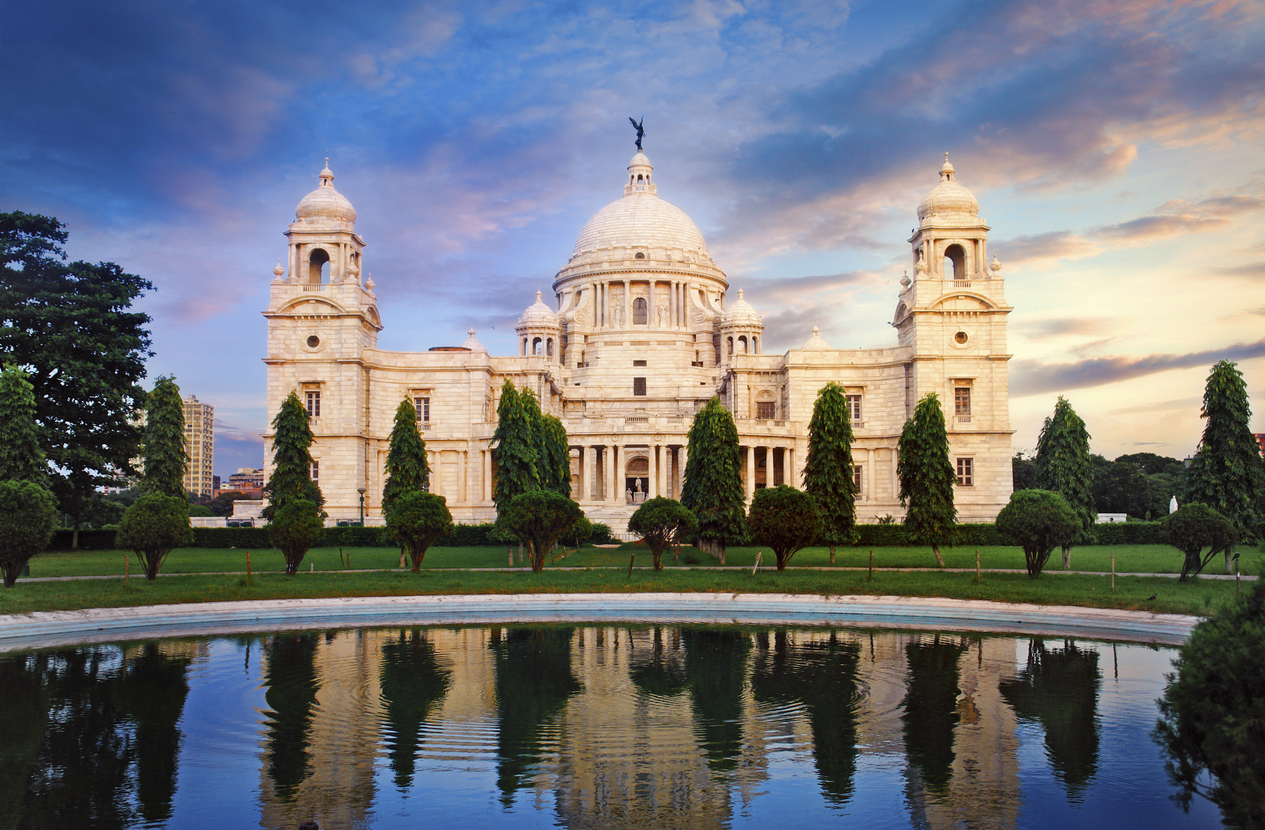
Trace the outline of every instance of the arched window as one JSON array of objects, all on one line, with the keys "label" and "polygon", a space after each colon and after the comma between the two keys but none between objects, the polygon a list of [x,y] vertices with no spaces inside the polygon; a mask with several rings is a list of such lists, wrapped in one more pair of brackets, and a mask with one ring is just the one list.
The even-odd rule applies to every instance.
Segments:
[{"label": "arched window", "polygon": [[531,356],[539,356],[541,353],[542,338],[537,337],[532,340],[531,347]]},{"label": "arched window", "polygon": [[734,339],[730,336],[727,340],[727,354],[731,356],[734,354]]},{"label": "arched window", "polygon": [[328,282],[329,274],[326,268],[330,261],[329,255],[324,249],[316,248],[310,253],[308,275],[310,284],[320,284]]},{"label": "arched window", "polygon": [[552,359],[554,352],[554,343],[553,338],[548,338],[546,342],[546,355]]},{"label": "arched window", "polygon": [[739,354],[748,354],[748,347],[747,338],[744,336],[740,336],[738,339],[738,343],[737,345]]},{"label": "arched window", "polygon": [[646,325],[648,316],[647,310],[648,306],[647,299],[639,297],[633,300],[632,309],[633,324]]},{"label": "arched window", "polygon": [[752,354],[759,354],[759,338],[753,335],[751,340]]},{"label": "arched window", "polygon": [[965,252],[961,245],[953,244],[948,247],[945,252],[944,273],[944,279],[963,280],[967,278],[966,271]]}]

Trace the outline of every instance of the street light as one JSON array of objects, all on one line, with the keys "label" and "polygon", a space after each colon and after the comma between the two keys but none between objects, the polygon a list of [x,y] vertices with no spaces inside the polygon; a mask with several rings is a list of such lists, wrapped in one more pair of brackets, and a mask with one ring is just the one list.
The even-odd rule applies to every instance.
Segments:
[{"label": "street light", "polygon": [[360,526],[364,527],[364,496],[367,488],[363,487],[358,488],[359,498],[360,520]]}]

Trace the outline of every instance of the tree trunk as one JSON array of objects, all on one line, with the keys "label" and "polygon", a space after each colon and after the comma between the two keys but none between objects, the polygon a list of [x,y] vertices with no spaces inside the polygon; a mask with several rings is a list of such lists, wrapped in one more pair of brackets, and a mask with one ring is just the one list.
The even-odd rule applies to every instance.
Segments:
[{"label": "tree trunk", "polygon": [[945,567],[945,562],[938,548],[938,546],[933,544],[932,548],[939,567]]},{"label": "tree trunk", "polygon": [[3,572],[4,586],[7,588],[13,588],[22,569],[23,564],[16,560],[6,560],[3,564]]},{"label": "tree trunk", "polygon": [[151,581],[156,579],[162,560],[160,557],[146,555],[141,557],[146,579]]},{"label": "tree trunk", "polygon": [[830,548],[829,563],[833,565],[836,560],[836,546],[831,543]]},{"label": "tree trunk", "polygon": [[398,567],[402,569],[406,567],[407,561],[407,547],[402,546],[400,550],[400,554]]},{"label": "tree trunk", "polygon": [[1226,574],[1233,574],[1232,561],[1232,548],[1227,548],[1224,552]]},{"label": "tree trunk", "polygon": [[1063,569],[1070,569],[1070,558],[1071,546],[1064,546],[1062,549],[1062,555]]},{"label": "tree trunk", "polygon": [[423,550],[419,553],[415,552],[412,555],[412,573],[416,574],[420,572],[420,566],[424,558],[425,550]]}]

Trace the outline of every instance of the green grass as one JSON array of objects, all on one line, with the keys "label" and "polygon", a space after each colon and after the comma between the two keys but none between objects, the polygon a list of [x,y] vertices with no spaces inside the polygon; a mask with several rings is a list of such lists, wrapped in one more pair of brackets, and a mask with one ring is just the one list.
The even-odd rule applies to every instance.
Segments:
[{"label": "green grass", "polygon": [[[1111,556],[1115,553],[1117,573],[1180,573],[1182,557],[1174,548],[1162,545],[1086,546],[1072,549],[1072,570],[1111,573]],[[31,560],[31,577],[123,575],[125,554],[121,551],[44,552]],[[398,549],[366,548],[315,548],[302,560],[303,571],[346,571],[348,555],[351,569],[395,569],[398,564]],[[247,551],[240,549],[213,549],[183,548],[172,552],[162,567],[162,574],[245,572]],[[505,546],[432,548],[426,555],[422,568],[429,570],[460,568],[504,568],[510,566]],[[642,545],[626,545],[614,549],[587,547],[558,558],[552,564],[569,567],[627,567],[630,552],[636,552],[638,566],[649,564],[651,556]],[[929,548],[877,547],[873,548],[874,568],[934,568],[936,563]],[[1020,548],[978,547],[982,569],[1024,569],[1024,558]],[[801,549],[792,559],[788,568],[830,567],[828,547]],[[252,572],[283,571],[284,561],[278,550],[265,549],[250,551]],[[842,547],[836,550],[836,568],[862,568],[868,565],[870,548]],[[947,568],[974,568],[976,548],[960,547],[942,549]],[[726,561],[730,566],[752,567],[758,547],[729,548]],[[1261,575],[1265,557],[1260,549],[1245,551],[1240,562],[1243,574]],[[703,567],[718,565],[715,559],[691,548],[684,549],[683,566],[688,559]],[[1057,550],[1047,564],[1046,573],[1061,571],[1061,556]],[[1220,557],[1208,565],[1207,574],[1225,572]],[[765,552],[763,568],[774,565],[772,551]],[[664,553],[665,566],[675,567],[670,553]],[[140,568],[134,555],[129,566],[133,574]]]},{"label": "green grass", "polygon": [[[628,591],[775,592],[829,595],[857,594],[938,597],[1206,614],[1234,595],[1235,582],[1203,579],[1184,586],[1168,577],[1117,577],[1115,592],[1110,591],[1110,575],[1061,574],[1053,569],[1034,582],[1023,574],[985,573],[978,584],[973,573],[876,571],[871,581],[865,571],[806,567],[825,564],[829,553],[823,548],[799,552],[786,572],[778,573],[766,564],[754,577],[750,571],[756,548],[731,549],[727,562],[746,568],[675,567],[667,554],[667,570],[654,574],[645,547],[626,546],[615,549],[586,548],[557,561],[540,574],[491,570],[507,566],[505,547],[436,549],[428,553],[421,575],[397,570],[398,552],[379,548],[350,548],[352,568],[380,568],[369,573],[345,572],[337,549],[314,549],[304,561],[301,574],[288,578],[281,574],[282,558],[276,551],[252,552],[252,579],[236,574],[180,576],[148,582],[137,574],[133,558],[131,578],[124,584],[121,552],[48,553],[32,560],[32,576],[108,574],[115,578],[41,583],[20,581],[14,589],[0,591],[0,614],[103,607],[232,600],[464,593],[485,594]],[[245,551],[183,549],[173,552],[162,572],[168,574],[245,570]],[[1160,571],[1158,559],[1177,560],[1177,553],[1158,545],[1134,548],[1116,547],[1118,571],[1130,567]],[[927,549],[875,548],[875,567],[923,567],[933,560]],[[1014,548],[980,548],[984,567],[1022,567],[1022,555]],[[1083,569],[1095,565],[1103,556],[1109,567],[1110,548],[1084,548],[1073,551],[1073,565]],[[868,559],[868,549],[839,549],[837,564],[861,568]],[[975,549],[946,551],[949,566],[973,567]],[[684,553],[706,567],[715,561],[688,547]],[[627,577],[629,553],[635,551],[637,568]]]}]

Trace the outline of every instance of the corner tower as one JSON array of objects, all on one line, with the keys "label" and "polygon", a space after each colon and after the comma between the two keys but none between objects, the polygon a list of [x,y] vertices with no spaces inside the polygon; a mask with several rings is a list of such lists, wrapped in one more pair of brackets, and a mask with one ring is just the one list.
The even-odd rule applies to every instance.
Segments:
[{"label": "corner tower", "polygon": [[[350,201],[333,187],[334,175],[326,162],[317,187],[298,203],[294,220],[285,232],[289,241],[286,268],[279,262],[273,272],[268,309],[262,313],[268,321],[268,421],[293,390],[307,406],[317,440],[312,452],[318,463],[312,471],[329,499],[329,477],[346,478],[352,492],[366,480],[366,386],[363,382],[365,350],[376,348],[381,325],[371,278],[363,269],[364,240],[355,232],[356,212]],[[265,434],[265,462],[270,472],[272,434]],[[320,480],[321,469],[326,471],[326,480]]]}]

